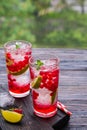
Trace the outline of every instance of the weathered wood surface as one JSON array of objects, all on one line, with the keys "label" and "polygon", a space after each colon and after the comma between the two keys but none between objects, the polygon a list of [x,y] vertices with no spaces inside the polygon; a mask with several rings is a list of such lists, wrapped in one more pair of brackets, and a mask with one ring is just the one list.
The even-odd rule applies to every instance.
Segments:
[{"label": "weathered wood surface", "polygon": [[[73,113],[67,126],[65,126],[63,130],[87,130],[87,50],[66,49],[58,49],[54,48],[50,49],[42,48],[37,48],[33,49],[33,55],[37,54],[46,53],[53,54],[60,58],[60,72],[59,91],[59,100],[67,106],[69,110]],[[39,118],[31,116],[31,118],[30,119],[28,115],[24,115],[26,116],[26,119],[24,120],[29,120],[26,125],[22,124],[22,126],[20,123],[20,129],[19,127],[17,128],[14,124],[13,126],[16,130],[53,130],[53,128],[46,123],[45,126],[42,119],[41,120],[40,124],[36,123],[39,122]],[[5,63],[4,51],[1,47],[0,52],[0,92],[3,91],[7,90],[7,81]],[[30,103],[29,102],[27,98],[24,98],[23,101],[26,106],[24,109],[26,108],[25,112],[26,111],[29,109],[29,105],[26,105],[25,101],[26,102]],[[8,123],[7,125],[5,130],[8,130]],[[18,103],[21,104],[21,102],[19,99]],[[29,124],[33,123],[32,124],[32,125]],[[35,126],[33,125],[34,123],[35,125]],[[30,127],[31,125],[32,127],[32,128]],[[44,128],[43,126],[44,124]],[[4,123],[3,124],[4,126]]]}]

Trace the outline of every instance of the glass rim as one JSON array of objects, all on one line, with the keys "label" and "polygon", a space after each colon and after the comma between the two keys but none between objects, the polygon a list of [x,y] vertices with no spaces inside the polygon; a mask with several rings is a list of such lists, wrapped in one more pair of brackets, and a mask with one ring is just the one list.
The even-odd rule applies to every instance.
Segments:
[{"label": "glass rim", "polygon": [[[55,56],[56,55],[48,54],[36,54],[36,55],[32,55],[29,60],[29,64],[32,66],[36,65],[34,64],[36,63],[31,61],[31,60],[35,61],[39,60],[48,60],[46,61],[51,60],[56,60],[56,62],[59,66],[60,60],[61,59]],[[42,56],[50,56],[48,57],[50,58],[46,59],[46,57],[44,57],[42,58]],[[39,55],[42,59],[39,58],[37,58],[37,55],[39,57]],[[35,58],[36,56],[37,60],[34,59],[34,56]],[[52,57],[51,59],[50,57],[51,55]],[[52,66],[50,65],[48,65],[48,66]],[[55,63],[54,64],[55,66]],[[46,65],[46,66],[47,66],[47,65]]]},{"label": "glass rim", "polygon": [[7,46],[13,44],[11,43],[15,44],[17,42],[22,42],[20,43],[24,42],[22,43],[29,45],[31,50],[32,46],[32,45],[29,41],[23,40],[11,40],[13,41],[9,41],[4,44],[4,46],[5,50]]}]

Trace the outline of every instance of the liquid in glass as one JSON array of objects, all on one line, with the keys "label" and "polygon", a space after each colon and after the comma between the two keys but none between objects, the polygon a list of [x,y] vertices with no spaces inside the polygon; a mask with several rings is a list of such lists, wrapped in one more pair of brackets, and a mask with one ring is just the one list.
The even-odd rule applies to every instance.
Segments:
[{"label": "liquid in glass", "polygon": [[31,56],[32,51],[31,48],[31,44],[25,41],[11,41],[13,42],[9,42],[5,44],[5,49],[6,65],[7,69],[8,85],[10,94],[15,97],[24,97],[28,95],[30,91],[30,79],[29,64],[29,59]]},{"label": "liquid in glass", "polygon": [[[35,63],[31,63],[30,71],[31,75],[32,82],[31,83],[32,93],[33,105],[34,113],[38,116],[43,117],[45,118],[54,116],[57,112],[57,107],[58,93],[58,89],[59,75],[59,71],[58,60],[56,59],[47,59],[43,60],[42,58],[36,61],[33,60],[35,59],[30,60]],[[36,63],[37,61],[41,62],[42,65],[38,68]]]}]

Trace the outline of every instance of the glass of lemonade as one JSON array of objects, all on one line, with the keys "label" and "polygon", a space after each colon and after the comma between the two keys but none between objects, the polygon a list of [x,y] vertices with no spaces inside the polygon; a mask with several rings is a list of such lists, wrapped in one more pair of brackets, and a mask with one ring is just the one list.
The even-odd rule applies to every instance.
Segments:
[{"label": "glass of lemonade", "polygon": [[39,116],[40,117],[46,118],[54,116],[57,112],[57,106],[58,94],[58,90],[59,74],[59,59],[52,55],[46,54],[40,54],[42,55],[37,55],[30,58],[29,62],[30,66],[31,82],[32,93],[33,107],[35,115]]},{"label": "glass of lemonade", "polygon": [[14,97],[18,97],[18,98],[27,96],[29,94],[30,90],[30,78],[29,63],[29,59],[31,56],[32,51],[32,47],[31,43],[30,43],[26,41],[16,40],[17,41],[12,41],[7,43],[4,45],[5,53],[6,61],[7,73],[8,81],[9,93]]}]

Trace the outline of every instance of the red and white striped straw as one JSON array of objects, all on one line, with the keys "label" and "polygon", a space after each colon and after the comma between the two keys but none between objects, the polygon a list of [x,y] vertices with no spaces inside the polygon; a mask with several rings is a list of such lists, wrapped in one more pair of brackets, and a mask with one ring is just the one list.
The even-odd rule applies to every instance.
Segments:
[{"label": "red and white striped straw", "polygon": [[57,100],[57,104],[63,107],[64,108],[66,108],[66,106],[60,102],[58,101]]},{"label": "red and white striped straw", "polygon": [[65,105],[64,105],[60,102],[58,100],[57,105],[57,107],[64,112],[70,116],[71,115],[73,114],[68,110],[67,110]]}]

